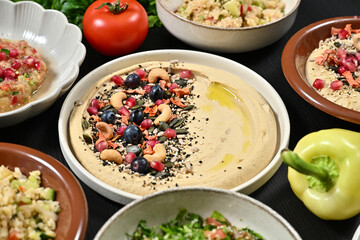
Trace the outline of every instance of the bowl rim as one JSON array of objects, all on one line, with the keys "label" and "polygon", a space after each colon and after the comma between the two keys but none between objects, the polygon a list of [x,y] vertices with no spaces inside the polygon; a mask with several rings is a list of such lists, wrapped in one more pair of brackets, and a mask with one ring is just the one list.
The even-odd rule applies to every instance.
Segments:
[{"label": "bowl rim", "polygon": [[296,3],[292,9],[281,18],[272,22],[270,22],[265,24],[252,27],[241,27],[233,28],[235,27],[229,28],[225,28],[213,26],[204,25],[184,18],[176,14],[172,11],[165,7],[163,3],[161,2],[164,0],[156,0],[156,3],[160,5],[164,10],[172,16],[186,23],[193,25],[197,27],[203,28],[211,30],[211,29],[215,30],[224,31],[246,31],[259,29],[264,28],[271,25],[274,25],[285,20],[288,16],[292,15],[298,8],[300,4],[301,0],[296,0]]},{"label": "bowl rim", "polygon": [[[106,69],[115,64],[145,56],[147,57],[160,54],[164,57],[174,55],[178,57],[179,54],[185,54],[204,57],[213,59],[217,59],[227,63],[234,64],[247,70],[249,74],[257,78],[256,81],[262,81],[261,89],[270,90],[271,102],[270,106],[276,105],[280,112],[275,114],[279,130],[279,145],[277,150],[268,165],[255,176],[244,183],[231,189],[233,191],[241,191],[242,193],[249,194],[259,188],[275,174],[282,162],[280,158],[280,153],[282,149],[288,146],[290,137],[290,121],[286,107],[280,96],[274,88],[262,77],[254,71],[247,67],[237,62],[230,59],[213,54],[198,51],[190,50],[162,49],[164,50],[151,50],[132,54],[121,57],[108,62],[96,68],[83,77],[71,90],[63,103],[59,116],[58,129],[60,145],[63,154],[69,166],[81,180],[98,193],[114,201],[122,203],[128,203],[134,200],[141,198],[142,196],[124,191],[109,185],[103,182],[91,174],[76,158],[71,148],[67,129],[72,107],[76,99],[74,95],[78,88],[87,83],[90,78],[102,69]],[[262,95],[261,90],[256,90]],[[263,183],[259,181],[266,179]],[[250,81],[245,81],[247,82],[251,85]]]},{"label": "bowl rim", "polygon": [[80,214],[73,214],[74,220],[77,225],[76,231],[67,232],[75,239],[85,239],[88,221],[88,206],[86,197],[82,188],[80,184],[73,174],[70,171],[70,170],[57,160],[49,155],[33,148],[17,144],[12,143],[0,142],[0,151],[5,149],[7,151],[18,152],[20,151],[22,155],[25,155],[30,157],[36,162],[41,164],[50,169],[54,172],[54,168],[59,175],[60,173],[57,169],[61,169],[61,176],[65,176],[72,181],[70,181],[76,190],[75,194],[80,197],[80,201],[76,205],[77,209],[81,209]]},{"label": "bowl rim", "polygon": [[68,85],[72,85],[76,79],[80,71],[80,66],[84,60],[86,53],[86,49],[82,42],[82,34],[80,28],[73,24],[68,22],[67,17],[61,12],[57,10],[51,9],[46,9],[37,2],[27,1],[15,2],[3,0],[0,0],[2,2],[9,5],[7,7],[17,8],[17,6],[26,5],[32,6],[40,10],[43,14],[50,13],[62,19],[65,25],[77,32],[75,41],[77,46],[76,52],[77,50],[79,53],[79,58],[72,58],[74,60],[74,65],[71,66],[73,70],[68,75],[66,79],[69,80],[58,82],[58,86],[54,90],[50,92],[45,96],[41,98],[31,101],[24,105],[20,107],[10,111],[0,113],[0,117],[10,117],[8,116],[19,114],[26,111],[29,111],[33,108],[38,104],[56,99],[61,94],[64,89],[68,89]]},{"label": "bowl rim", "polygon": [[340,16],[342,17],[337,17],[325,19],[309,24],[301,29],[293,35],[284,47],[281,58],[281,62],[283,73],[289,84],[302,98],[315,107],[324,112],[338,118],[354,123],[360,124],[360,112],[343,107],[328,100],[319,94],[308,84],[306,80],[301,77],[298,72],[295,59],[297,55],[296,52],[300,44],[300,40],[305,39],[308,33],[315,31],[320,28],[336,23],[342,22],[346,23],[357,19],[360,23],[360,19],[356,16]]},{"label": "bowl rim", "polygon": [[233,197],[239,200],[248,202],[262,210],[266,212],[270,215],[285,228],[286,228],[290,235],[291,235],[296,239],[302,239],[298,233],[292,225],[282,216],[269,206],[256,199],[241,193],[223,189],[208,187],[194,187],[189,186],[185,187],[182,187],[164,190],[162,191],[153,193],[136,200],[126,205],[113,214],[102,226],[98,231],[93,240],[99,240],[106,231],[113,223],[118,217],[127,211],[137,207],[139,205],[151,199],[157,198],[177,193],[178,192],[188,193],[195,192],[209,192],[214,193],[225,194]]}]

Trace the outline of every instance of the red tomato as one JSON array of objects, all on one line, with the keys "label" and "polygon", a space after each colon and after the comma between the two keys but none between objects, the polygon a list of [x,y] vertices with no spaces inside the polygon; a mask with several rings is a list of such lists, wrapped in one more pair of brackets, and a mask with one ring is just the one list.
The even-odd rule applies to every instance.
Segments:
[{"label": "red tomato", "polygon": [[133,52],[142,44],[146,37],[148,32],[148,18],[145,10],[140,3],[135,0],[122,0],[119,7],[123,7],[128,3],[128,7],[123,11],[117,14],[110,12],[108,4],[98,9],[103,3],[119,4],[119,0],[97,0],[89,6],[84,15],[83,20],[83,31],[86,39],[93,48],[100,53],[109,56],[115,56],[124,55]]}]

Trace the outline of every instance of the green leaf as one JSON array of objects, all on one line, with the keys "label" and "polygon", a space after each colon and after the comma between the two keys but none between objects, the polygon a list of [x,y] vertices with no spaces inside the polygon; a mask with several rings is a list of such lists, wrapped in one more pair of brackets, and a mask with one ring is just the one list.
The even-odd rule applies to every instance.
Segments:
[{"label": "green leaf", "polygon": [[0,51],[6,53],[4,54],[9,55],[9,50],[4,48],[3,47]]}]

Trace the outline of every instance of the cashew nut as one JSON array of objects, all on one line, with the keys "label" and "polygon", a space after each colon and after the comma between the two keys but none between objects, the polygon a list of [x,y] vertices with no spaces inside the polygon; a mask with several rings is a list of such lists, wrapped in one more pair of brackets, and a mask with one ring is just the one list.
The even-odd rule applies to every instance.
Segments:
[{"label": "cashew nut", "polygon": [[112,161],[118,164],[121,164],[123,162],[123,158],[120,153],[116,150],[112,149],[106,149],[102,151],[100,155],[100,159],[108,161]]},{"label": "cashew nut", "polygon": [[126,93],[122,92],[118,92],[114,94],[113,94],[110,99],[111,104],[114,108],[118,110],[118,109],[122,107],[123,105],[122,101],[127,98],[127,97]]},{"label": "cashew nut", "polygon": [[166,150],[163,144],[156,144],[153,149],[154,151],[154,153],[150,155],[151,154],[146,154],[143,156],[150,164],[152,161],[163,162],[166,157]]},{"label": "cashew nut", "polygon": [[97,122],[96,125],[97,130],[98,128],[99,134],[99,135],[103,135],[107,140],[109,140],[113,138],[113,128],[108,124],[104,122]]},{"label": "cashew nut", "polygon": [[170,118],[172,116],[172,112],[170,106],[166,104],[161,104],[158,106],[158,110],[162,113],[154,120],[154,124],[157,125],[159,125],[161,120],[162,121],[167,122]]},{"label": "cashew nut", "polygon": [[160,79],[164,80],[168,82],[170,81],[169,76],[169,74],[163,69],[159,68],[155,68],[151,70],[148,75],[148,79],[149,83],[155,83]]},{"label": "cashew nut", "polygon": [[360,38],[360,33],[356,34],[355,33],[352,37],[354,46],[355,46],[358,51],[360,51],[360,40],[359,42]]}]

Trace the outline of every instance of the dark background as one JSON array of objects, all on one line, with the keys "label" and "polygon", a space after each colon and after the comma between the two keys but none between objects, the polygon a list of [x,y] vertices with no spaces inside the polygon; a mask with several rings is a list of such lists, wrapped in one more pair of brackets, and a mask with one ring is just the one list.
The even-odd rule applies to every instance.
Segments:
[{"label": "dark background", "polygon": [[[292,35],[305,26],[316,21],[332,17],[358,15],[360,11],[360,0],[355,0],[303,0],[300,5],[295,23],[288,33],[274,44],[259,50],[247,53],[235,54],[217,54],[229,58],[250,68],[267,80],[276,90],[283,100],[287,108],[291,123],[291,132],[289,148],[293,149],[298,140],[308,133],[329,128],[342,128],[351,130],[360,131],[359,125],[350,123],[331,116],[317,109],[298,96],[287,82],[282,72],[281,63],[281,56],[283,48]],[[298,232],[303,239],[351,239],[357,227],[360,223],[360,215],[347,220],[339,221],[328,221],[322,220],[311,213],[293,193],[287,179],[287,167],[283,164],[271,179],[264,185],[250,196],[259,200],[272,208],[285,218]],[[58,118],[66,93],[48,109],[39,115],[14,126],[0,129],[0,141],[24,145],[41,151],[55,158],[68,167],[60,149],[58,137]],[[107,199],[92,190],[79,180],[84,190],[88,202],[89,218],[86,239],[92,239],[100,228],[122,205]],[[137,52],[149,50],[164,49],[183,49],[198,50],[181,42],[175,38],[164,28],[154,28],[149,30],[147,38]],[[83,38],[83,42],[87,49],[86,57],[80,68],[80,73],[76,82],[92,70],[115,58],[104,56],[95,52]]]}]

